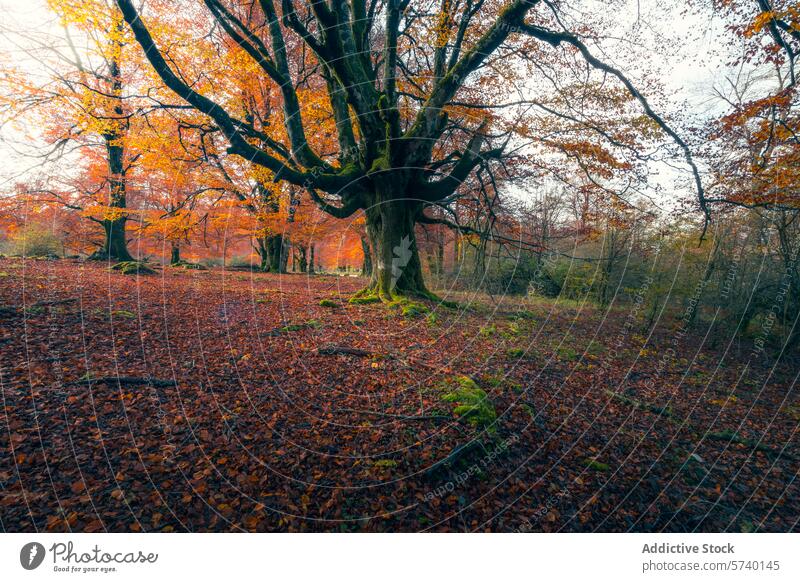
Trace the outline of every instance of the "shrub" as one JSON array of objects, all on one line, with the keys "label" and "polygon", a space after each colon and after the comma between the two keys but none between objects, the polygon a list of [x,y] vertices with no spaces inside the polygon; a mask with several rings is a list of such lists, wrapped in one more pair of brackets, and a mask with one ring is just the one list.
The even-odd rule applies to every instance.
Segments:
[{"label": "shrub", "polygon": [[483,285],[485,291],[491,294],[525,295],[536,270],[533,261],[521,256],[519,260],[512,260],[504,259],[493,261],[484,276]]},{"label": "shrub", "polygon": [[27,257],[56,257],[60,256],[62,249],[62,241],[54,234],[50,230],[39,225],[29,225],[17,233],[13,238],[13,244],[14,254]]}]

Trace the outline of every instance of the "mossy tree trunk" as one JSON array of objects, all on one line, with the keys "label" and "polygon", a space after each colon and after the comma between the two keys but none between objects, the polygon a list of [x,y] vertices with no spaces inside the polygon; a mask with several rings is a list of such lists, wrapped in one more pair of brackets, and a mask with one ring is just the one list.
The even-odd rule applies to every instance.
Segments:
[{"label": "mossy tree trunk", "polygon": [[180,248],[179,243],[173,242],[171,246],[171,252],[170,265],[177,265],[181,263]]},{"label": "mossy tree trunk", "polygon": [[370,247],[373,253],[369,286],[361,294],[375,295],[384,301],[392,301],[401,296],[430,296],[424,283],[421,263],[418,250],[415,232],[417,217],[422,208],[421,204],[407,198],[378,196],[376,202],[366,209],[366,230]]}]

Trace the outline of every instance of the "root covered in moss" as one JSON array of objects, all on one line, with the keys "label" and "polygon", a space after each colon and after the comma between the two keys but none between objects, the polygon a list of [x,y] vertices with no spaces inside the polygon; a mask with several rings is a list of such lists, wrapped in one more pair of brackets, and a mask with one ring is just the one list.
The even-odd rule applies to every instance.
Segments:
[{"label": "root covered in moss", "polygon": [[139,261],[122,261],[111,266],[110,269],[114,270],[126,275],[137,274],[154,274],[155,270],[144,263]]}]

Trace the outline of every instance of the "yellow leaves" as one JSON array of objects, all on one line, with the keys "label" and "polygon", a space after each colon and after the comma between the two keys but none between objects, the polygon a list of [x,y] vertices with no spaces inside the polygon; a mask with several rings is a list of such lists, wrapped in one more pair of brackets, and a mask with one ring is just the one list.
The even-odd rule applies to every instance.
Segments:
[{"label": "yellow leaves", "polygon": [[774,20],[779,16],[775,11],[765,11],[758,14],[748,27],[744,31],[744,37],[750,37],[760,32]]},{"label": "yellow leaves", "polygon": [[601,176],[605,178],[609,178],[613,176],[613,170],[625,170],[631,168],[628,163],[617,159],[605,148],[595,143],[587,141],[575,142],[562,141],[558,142],[550,142],[555,148],[567,154],[567,156],[577,158],[582,164],[591,163],[594,171]]},{"label": "yellow leaves", "polygon": [[95,204],[87,208],[82,212],[83,216],[96,219],[97,220],[114,221],[128,215],[130,213],[127,209],[104,205],[102,204]]},{"label": "yellow leaves", "polygon": [[447,45],[449,39],[452,26],[451,5],[450,0],[445,0],[443,4],[442,9],[438,19],[435,31],[436,37],[435,47],[438,49]]}]

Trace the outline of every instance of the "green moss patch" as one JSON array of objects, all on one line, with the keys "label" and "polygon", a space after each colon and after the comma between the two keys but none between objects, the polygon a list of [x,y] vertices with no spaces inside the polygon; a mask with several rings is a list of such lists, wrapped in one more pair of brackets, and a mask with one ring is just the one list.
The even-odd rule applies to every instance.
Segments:
[{"label": "green moss patch", "polygon": [[608,464],[600,462],[595,459],[589,458],[583,460],[583,464],[589,468],[595,470],[605,472],[610,470],[610,466]]},{"label": "green moss patch", "polygon": [[495,408],[485,392],[470,377],[460,376],[455,379],[455,389],[449,386],[450,391],[442,396],[442,400],[455,404],[453,412],[456,416],[477,428],[484,428],[491,427],[497,419]]},{"label": "green moss patch", "polygon": [[126,310],[116,310],[112,312],[112,316],[125,318],[132,319],[136,318],[137,316],[136,314],[130,311]]},{"label": "green moss patch", "polygon": [[420,303],[409,302],[401,305],[401,314],[403,317],[412,318],[418,317],[429,313],[428,308],[424,305]]},{"label": "green moss patch", "polygon": [[377,303],[381,301],[380,297],[377,295],[356,295],[349,299],[349,304],[359,305],[363,305]]},{"label": "green moss patch", "polygon": [[137,274],[154,274],[155,270],[142,262],[136,261],[122,261],[111,266],[110,269],[114,270],[126,275]]}]

